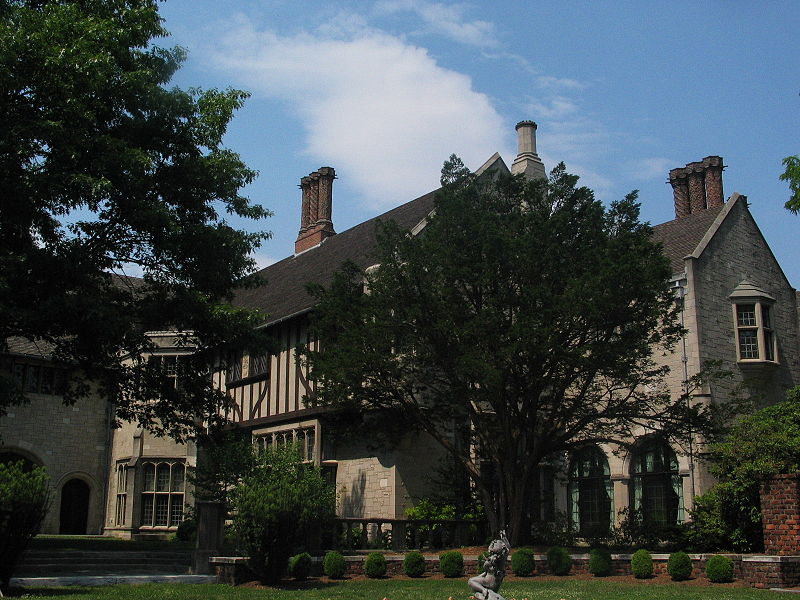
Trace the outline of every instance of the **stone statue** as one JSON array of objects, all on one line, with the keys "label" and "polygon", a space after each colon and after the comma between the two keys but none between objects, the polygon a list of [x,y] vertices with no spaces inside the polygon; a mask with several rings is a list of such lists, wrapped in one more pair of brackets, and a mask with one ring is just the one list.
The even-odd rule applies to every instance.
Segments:
[{"label": "stone statue", "polygon": [[504,530],[500,531],[499,538],[492,541],[488,548],[488,554],[483,565],[483,572],[476,576],[469,579],[468,584],[473,591],[476,600],[505,600],[498,592],[506,572],[506,563],[511,551],[511,547]]}]

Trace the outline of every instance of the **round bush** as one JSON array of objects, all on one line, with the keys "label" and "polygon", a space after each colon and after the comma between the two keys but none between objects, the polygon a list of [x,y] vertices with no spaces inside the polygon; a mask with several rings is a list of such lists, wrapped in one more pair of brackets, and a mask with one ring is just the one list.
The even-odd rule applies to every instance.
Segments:
[{"label": "round bush", "polygon": [[379,552],[373,552],[368,555],[364,563],[364,571],[368,578],[378,578],[382,577],[386,574],[387,566],[385,556]]},{"label": "round bush", "polygon": [[705,572],[708,579],[714,583],[725,583],[733,581],[733,561],[728,557],[720,555],[715,555],[708,559],[705,568]]},{"label": "round bush", "polygon": [[684,552],[677,552],[670,555],[667,566],[667,570],[673,581],[682,581],[690,578],[692,571],[692,561],[688,554]]},{"label": "round bush", "polygon": [[596,548],[591,550],[590,555],[588,569],[591,574],[596,577],[604,577],[610,575],[612,571],[612,565],[611,554],[609,550],[605,548]]},{"label": "round bush", "polygon": [[307,553],[301,553],[291,557],[289,564],[289,574],[294,578],[298,580],[304,580],[309,576],[312,563],[312,557]]},{"label": "round bush", "polygon": [[[511,564],[513,573],[517,576],[522,577],[528,577],[532,575],[534,571],[534,567],[535,563],[533,550],[523,548],[514,552],[511,557]],[[482,569],[482,562],[478,567]]]},{"label": "round bush", "polygon": [[176,539],[183,541],[191,541],[195,539],[197,528],[197,521],[193,518],[187,518],[180,523],[176,531]]},{"label": "round bush", "polygon": [[341,578],[345,575],[346,566],[345,559],[340,553],[333,551],[328,551],[323,558],[323,571],[326,576],[333,578]]},{"label": "round bush", "polygon": [[464,564],[463,555],[457,551],[449,551],[441,554],[439,558],[440,562],[440,569],[445,578],[451,578],[462,577],[464,570]]},{"label": "round bush", "polygon": [[403,570],[405,575],[409,577],[421,577],[425,571],[425,560],[423,554],[417,551],[413,551],[406,554],[403,563]]},{"label": "round bush", "polygon": [[653,575],[653,562],[651,554],[646,549],[640,549],[633,554],[631,560],[631,568],[634,576],[639,579],[651,578]]},{"label": "round bush", "polygon": [[572,560],[570,554],[564,547],[554,546],[549,549],[547,553],[547,561],[550,572],[554,575],[563,576],[569,574],[572,564]]}]

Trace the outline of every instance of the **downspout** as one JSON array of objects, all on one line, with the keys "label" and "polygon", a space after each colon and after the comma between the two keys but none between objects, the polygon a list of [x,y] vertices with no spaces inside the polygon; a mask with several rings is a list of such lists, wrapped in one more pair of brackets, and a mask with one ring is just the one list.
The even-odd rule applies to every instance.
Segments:
[{"label": "downspout", "polygon": [[[683,374],[681,387],[686,400],[687,408],[690,408],[689,381],[688,353],[687,350],[686,333],[681,335],[681,359]],[[685,327],[685,308],[684,299],[686,295],[686,288],[687,280],[685,272],[682,277],[676,279],[672,282],[677,294],[676,300],[680,306],[680,323],[683,330]],[[688,439],[688,456],[690,475],[690,490],[693,499],[696,496],[693,433],[690,428]]]}]

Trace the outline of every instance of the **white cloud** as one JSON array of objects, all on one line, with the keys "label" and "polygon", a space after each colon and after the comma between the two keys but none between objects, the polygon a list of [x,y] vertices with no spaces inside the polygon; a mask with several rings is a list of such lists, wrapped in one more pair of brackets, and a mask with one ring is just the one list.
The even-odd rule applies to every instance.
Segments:
[{"label": "white cloud", "polygon": [[384,0],[376,3],[374,9],[378,13],[392,14],[399,12],[411,12],[417,15],[424,23],[426,32],[438,34],[460,43],[481,47],[491,47],[497,45],[494,30],[494,26],[491,22],[480,20],[469,21],[464,19],[463,6],[418,0]]},{"label": "white cloud", "polygon": [[573,90],[580,90],[586,87],[584,84],[574,79],[568,78],[559,78],[547,75],[542,75],[537,78],[537,83],[544,88],[557,88]]},{"label": "white cloud", "polygon": [[459,154],[468,166],[477,167],[495,151],[513,156],[505,145],[512,136],[487,95],[474,91],[470,77],[439,66],[426,49],[408,44],[398,37],[360,26],[357,20],[344,21],[333,31],[282,36],[270,31],[259,31],[245,17],[238,17],[217,48],[209,51],[216,66],[238,76],[252,92],[288,102],[300,118],[306,131],[306,152],[321,163],[333,165],[339,175],[355,185],[372,208],[385,208],[426,192],[438,185],[439,165],[453,152]]},{"label": "white cloud", "polygon": [[648,158],[644,158],[629,164],[627,170],[630,177],[639,180],[647,180],[659,178],[666,180],[669,170],[678,165],[678,162],[672,159],[661,157],[652,157]]},{"label": "white cloud", "polygon": [[250,256],[255,260],[258,270],[262,269],[275,263],[279,260],[273,256],[260,252],[255,252]]}]

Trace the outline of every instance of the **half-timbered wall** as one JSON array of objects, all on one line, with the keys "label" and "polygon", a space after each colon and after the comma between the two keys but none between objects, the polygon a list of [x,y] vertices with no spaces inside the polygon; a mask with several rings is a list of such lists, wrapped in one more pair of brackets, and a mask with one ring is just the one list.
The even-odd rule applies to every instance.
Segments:
[{"label": "half-timbered wall", "polygon": [[221,389],[225,389],[232,403],[227,416],[231,422],[248,426],[250,422],[265,418],[291,414],[306,408],[303,399],[314,391],[314,384],[308,380],[308,369],[299,363],[296,349],[300,345],[307,345],[312,349],[317,349],[317,342],[310,339],[308,329],[308,318],[298,317],[273,326],[273,331],[279,345],[279,351],[268,357],[268,371],[255,372],[255,358],[244,354],[241,358],[241,378],[230,380],[229,371],[220,371],[214,375],[216,385]]}]

